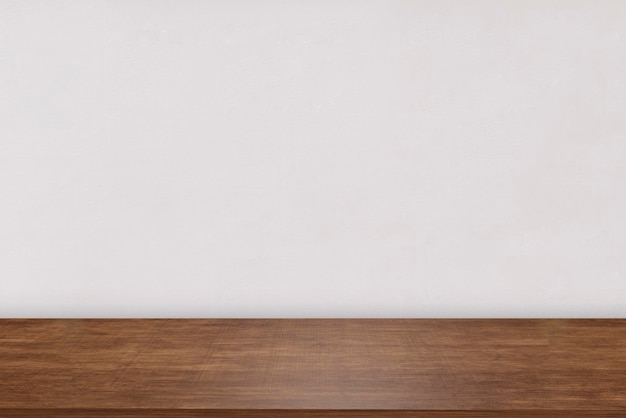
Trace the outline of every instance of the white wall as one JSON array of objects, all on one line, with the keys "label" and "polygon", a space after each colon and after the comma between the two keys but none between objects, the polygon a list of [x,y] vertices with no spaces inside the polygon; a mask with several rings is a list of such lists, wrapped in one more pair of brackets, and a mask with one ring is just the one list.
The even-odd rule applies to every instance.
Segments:
[{"label": "white wall", "polygon": [[129,0],[0,0],[0,316],[298,316],[626,316],[626,2],[619,0],[457,0]]}]

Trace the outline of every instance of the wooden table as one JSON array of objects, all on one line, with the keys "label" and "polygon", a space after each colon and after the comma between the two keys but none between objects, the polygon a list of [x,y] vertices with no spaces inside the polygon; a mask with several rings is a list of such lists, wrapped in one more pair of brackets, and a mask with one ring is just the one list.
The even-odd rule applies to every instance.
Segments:
[{"label": "wooden table", "polygon": [[0,321],[0,417],[279,417],[430,417],[626,417],[626,320],[613,319],[591,320],[561,319],[519,320],[434,319],[179,319],[104,320],[98,319],[42,320],[4,319]]}]

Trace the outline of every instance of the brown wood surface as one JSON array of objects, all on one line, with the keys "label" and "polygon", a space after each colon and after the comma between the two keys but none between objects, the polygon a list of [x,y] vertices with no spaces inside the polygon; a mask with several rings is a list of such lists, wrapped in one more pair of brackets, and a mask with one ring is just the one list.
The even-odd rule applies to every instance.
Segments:
[{"label": "brown wood surface", "polygon": [[51,417],[260,417],[403,417],[407,418],[466,417],[626,417],[626,320],[614,319],[286,319],[174,319],[110,320],[100,319],[42,320],[0,319],[0,417],[46,416]]},{"label": "brown wood surface", "polygon": [[613,411],[482,411],[409,411],[387,410],[226,410],[195,410],[167,409],[155,410],[151,409],[93,410],[61,409],[14,409],[12,410],[0,410],[0,415],[4,418],[31,418],[35,417],[54,418],[538,418],[624,418],[624,413]]}]

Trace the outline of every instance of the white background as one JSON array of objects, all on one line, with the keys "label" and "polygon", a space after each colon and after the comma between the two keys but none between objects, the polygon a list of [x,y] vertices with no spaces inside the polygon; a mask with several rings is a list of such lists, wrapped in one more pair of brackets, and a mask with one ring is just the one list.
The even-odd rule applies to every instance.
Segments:
[{"label": "white background", "polygon": [[368,317],[626,316],[626,1],[462,0],[129,0],[0,0],[0,316],[61,317],[73,316]]}]

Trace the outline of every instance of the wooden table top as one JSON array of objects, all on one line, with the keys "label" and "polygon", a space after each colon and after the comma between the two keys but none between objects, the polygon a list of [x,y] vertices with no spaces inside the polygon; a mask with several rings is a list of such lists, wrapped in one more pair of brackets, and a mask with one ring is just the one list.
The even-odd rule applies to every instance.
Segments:
[{"label": "wooden table top", "polygon": [[0,417],[48,416],[53,417],[237,417],[493,417],[626,417],[626,320],[616,319],[265,319],[61,319],[55,320],[1,319],[0,324]]}]

